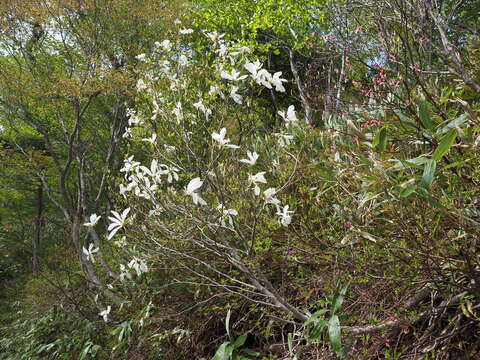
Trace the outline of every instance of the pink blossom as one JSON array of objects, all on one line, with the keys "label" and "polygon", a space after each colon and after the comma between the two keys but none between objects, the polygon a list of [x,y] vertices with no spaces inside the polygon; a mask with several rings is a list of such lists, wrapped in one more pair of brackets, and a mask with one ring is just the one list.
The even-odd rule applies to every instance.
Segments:
[{"label": "pink blossom", "polygon": [[366,90],[360,90],[360,92],[362,95],[367,96],[371,95],[372,91],[373,90],[370,89]]},{"label": "pink blossom", "polygon": [[290,255],[295,255],[297,253],[296,249],[291,249],[286,252]]},{"label": "pink blossom", "polygon": [[385,338],[384,343],[388,345],[393,343],[393,340],[391,339],[386,339]]},{"label": "pink blossom", "polygon": [[388,316],[388,321],[390,321],[394,322],[399,321],[397,320],[399,319],[394,316],[390,316],[389,318]]},{"label": "pink blossom", "polygon": [[7,225],[2,228],[6,231],[8,231],[12,230],[12,226]]}]

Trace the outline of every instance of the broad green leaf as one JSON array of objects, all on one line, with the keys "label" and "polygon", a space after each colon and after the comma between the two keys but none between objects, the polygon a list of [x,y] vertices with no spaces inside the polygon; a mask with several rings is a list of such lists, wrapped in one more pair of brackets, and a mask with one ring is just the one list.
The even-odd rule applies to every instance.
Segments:
[{"label": "broad green leaf", "polygon": [[329,309],[323,309],[319,310],[314,313],[307,319],[303,325],[305,327],[306,327],[313,322],[319,317],[329,311],[327,310]]},{"label": "broad green leaf", "polygon": [[438,161],[449,151],[451,147],[454,143],[457,135],[457,133],[455,129],[453,129],[443,138],[434,152],[432,156],[432,160]]},{"label": "broad green leaf", "polygon": [[312,343],[318,341],[324,329],[327,324],[327,321],[325,320],[320,320],[316,325],[309,333],[307,340],[308,343]]},{"label": "broad green leaf", "polygon": [[261,353],[254,351],[250,349],[242,349],[241,352],[251,356],[261,356]]},{"label": "broad green leaf", "polygon": [[427,159],[429,160],[425,163],[424,170],[421,181],[421,186],[426,189],[428,189],[431,185],[433,183],[435,170],[436,170],[436,161],[432,159]]},{"label": "broad green leaf", "polygon": [[431,196],[426,189],[425,189],[421,187],[419,188],[418,189],[418,193],[421,197],[423,199],[432,206],[433,206],[440,209],[445,209],[445,206]]},{"label": "broad green leaf", "polygon": [[233,346],[234,349],[238,349],[239,347],[243,346],[247,338],[247,334],[242,334],[244,335],[239,336],[234,343]]},{"label": "broad green leaf", "polygon": [[341,351],[341,331],[339,319],[337,315],[334,315],[330,318],[328,326],[329,339],[332,346],[333,352],[337,353]]},{"label": "broad green leaf", "polygon": [[416,130],[418,127],[416,123],[411,119],[404,114],[399,110],[394,110],[394,113],[399,117],[403,124],[411,128]]},{"label": "broad green leaf", "polygon": [[387,144],[387,129],[386,127],[382,127],[382,128],[376,135],[374,139],[373,144],[377,149],[379,152],[383,152],[386,150]]},{"label": "broad green leaf", "polygon": [[421,121],[423,125],[426,129],[432,129],[434,125],[434,121],[432,120],[430,116],[427,102],[424,100],[420,100],[419,103],[419,116]]},{"label": "broad green leaf", "polygon": [[395,160],[398,161],[393,167],[394,170],[402,170],[406,168],[413,168],[421,170],[423,169],[423,166],[429,159],[425,157],[419,157],[415,158],[406,160]]},{"label": "broad green leaf", "polygon": [[348,288],[348,285],[343,286],[341,289],[339,285],[338,284],[337,289],[332,301],[331,313],[334,314],[341,308],[344,298]]},{"label": "broad green leaf", "polygon": [[403,189],[402,190],[400,193],[400,197],[401,197],[405,198],[409,196],[413,193],[414,193],[417,188],[417,185],[411,185]]},{"label": "broad green leaf", "polygon": [[469,116],[468,114],[464,114],[453,120],[446,125],[440,128],[436,131],[435,135],[438,136],[445,134],[466,122],[468,120]]},{"label": "broad green leaf", "polygon": [[218,348],[212,360],[229,360],[229,356],[228,353],[232,354],[231,353],[231,351],[229,351],[229,342],[225,342]]}]

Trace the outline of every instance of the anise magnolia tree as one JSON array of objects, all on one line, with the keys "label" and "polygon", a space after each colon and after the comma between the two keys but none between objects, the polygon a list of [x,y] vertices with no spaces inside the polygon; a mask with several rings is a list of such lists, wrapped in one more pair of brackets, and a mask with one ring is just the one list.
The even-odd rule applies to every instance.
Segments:
[{"label": "anise magnolia tree", "polygon": [[[109,206],[108,187],[109,173],[118,163],[121,146],[121,135],[127,122],[125,104],[132,103],[131,90],[135,80],[136,54],[151,50],[155,38],[172,26],[173,18],[178,16],[180,3],[153,0],[135,1],[128,0],[116,1],[15,1],[3,1],[0,7],[0,45],[1,51],[0,90],[0,104],[3,125],[11,131],[22,132],[22,126],[27,126],[44,142],[46,150],[53,159],[57,175],[54,183],[48,180],[42,165],[29,155],[28,151],[17,144],[31,163],[49,199],[60,208],[68,225],[71,240],[89,280],[94,286],[106,290],[104,284],[82,252],[85,215]],[[94,231],[89,231],[90,240],[98,244],[100,240]],[[110,276],[117,277],[103,259],[102,264]]]}]

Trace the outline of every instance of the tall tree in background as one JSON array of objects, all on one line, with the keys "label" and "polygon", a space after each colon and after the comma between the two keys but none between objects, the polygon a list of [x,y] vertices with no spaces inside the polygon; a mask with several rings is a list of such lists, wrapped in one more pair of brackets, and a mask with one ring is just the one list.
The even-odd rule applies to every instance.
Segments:
[{"label": "tall tree in background", "polygon": [[[0,77],[0,106],[3,124],[11,131],[21,132],[25,126],[41,140],[53,161],[56,177],[54,183],[47,178],[46,173],[27,149],[17,142],[17,147],[30,162],[48,197],[62,212],[69,228],[70,239],[89,281],[97,288],[107,290],[90,262],[82,253],[84,242],[82,225],[89,214],[108,209],[110,200],[107,193],[109,174],[120,154],[122,134],[127,123],[126,107],[132,104],[132,89],[136,81],[135,68],[138,61],[135,56],[151,49],[156,39],[178,13],[177,3],[156,0],[87,1],[3,1],[0,7],[0,25],[1,31],[0,46],[2,50]],[[92,228],[89,233],[91,240],[100,248],[100,239]],[[117,277],[102,257],[102,265],[111,277]]]}]

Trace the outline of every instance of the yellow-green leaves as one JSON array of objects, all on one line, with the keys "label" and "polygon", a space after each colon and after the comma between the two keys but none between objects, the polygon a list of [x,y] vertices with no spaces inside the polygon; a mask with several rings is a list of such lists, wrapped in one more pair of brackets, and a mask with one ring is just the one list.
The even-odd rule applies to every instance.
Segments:
[{"label": "yellow-green leaves", "polygon": [[376,147],[379,152],[383,152],[386,150],[387,146],[387,129],[386,127],[382,127],[378,133],[376,135],[373,141],[373,145]]},{"label": "yellow-green leaves", "polygon": [[433,182],[436,168],[436,161],[432,159],[428,159],[425,164],[423,173],[421,181],[421,186],[426,189],[430,187]]},{"label": "yellow-green leaves", "polygon": [[435,150],[431,158],[435,161],[439,161],[450,149],[454,143],[457,135],[456,129],[452,129],[443,137],[438,146]]}]

